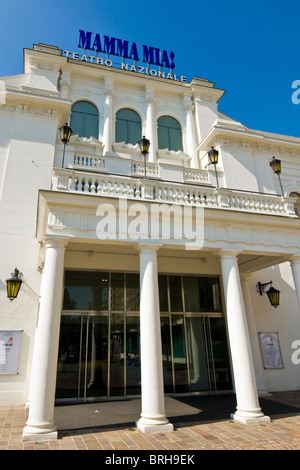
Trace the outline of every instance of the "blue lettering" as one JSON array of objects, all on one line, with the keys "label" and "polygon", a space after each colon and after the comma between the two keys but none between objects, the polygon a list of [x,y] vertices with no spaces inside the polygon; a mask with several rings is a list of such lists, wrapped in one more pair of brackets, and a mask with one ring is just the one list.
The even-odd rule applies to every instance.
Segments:
[{"label": "blue lettering", "polygon": [[117,55],[124,58],[129,58],[128,53],[128,48],[129,42],[125,40],[126,41],[123,41],[119,39],[117,39]]},{"label": "blue lettering", "polygon": [[130,54],[129,58],[133,59],[131,60],[139,61],[139,57],[136,43],[132,43],[131,51]]},{"label": "blue lettering", "polygon": [[[91,32],[86,32],[83,30],[79,30],[79,40],[78,47],[84,49],[121,57],[135,61],[139,61],[139,55],[137,43],[129,43],[129,41],[106,36],[101,37],[99,33],[95,34]],[[160,49],[144,45],[142,46],[143,53],[143,57],[142,61],[146,63],[162,67],[170,68],[172,71],[175,67],[174,58],[175,55],[173,51],[169,53],[165,50],[161,51]],[[81,59],[85,61],[85,58]]]},{"label": "blue lettering", "polygon": [[106,52],[108,54],[116,55],[115,50],[115,43],[116,39],[114,38],[109,38],[108,36],[104,36],[104,51],[102,52]]},{"label": "blue lettering", "polygon": [[164,50],[162,54],[161,64],[159,65],[164,66],[166,66],[164,67],[170,68],[170,64],[167,52]]},{"label": "blue lettering", "polygon": [[143,62],[150,63],[148,64],[160,65],[159,54],[160,50],[156,48],[150,47],[143,45]]},{"label": "blue lettering", "polygon": [[175,56],[174,52],[171,51],[170,54],[170,58],[171,62],[170,64],[170,68],[173,69],[175,68],[175,63],[173,61]]},{"label": "blue lettering", "polygon": [[102,49],[101,41],[100,36],[99,34],[96,34],[95,37],[92,50],[94,50],[98,52],[103,52]]},{"label": "blue lettering", "polygon": [[90,32],[85,33],[83,30],[79,30],[79,42],[78,47],[81,48],[91,50],[91,39],[92,33]]}]

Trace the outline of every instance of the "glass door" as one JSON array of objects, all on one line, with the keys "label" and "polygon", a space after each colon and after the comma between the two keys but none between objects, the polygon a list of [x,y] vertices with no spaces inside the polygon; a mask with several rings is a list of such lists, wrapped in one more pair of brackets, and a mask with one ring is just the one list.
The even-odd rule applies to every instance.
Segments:
[{"label": "glass door", "polygon": [[82,337],[86,338],[86,319],[83,315],[65,315],[61,317],[60,340],[59,347],[56,388],[56,398],[61,399],[68,399],[79,400],[79,398],[82,394],[84,378],[84,373],[85,369],[84,364],[85,362],[84,357],[85,345],[82,341]]},{"label": "glass door", "polygon": [[86,344],[82,349],[82,360],[85,360],[84,368],[85,372],[84,381],[84,391],[83,396],[85,400],[92,397],[106,397],[108,388],[108,362],[107,358],[108,354],[108,316],[88,316],[88,324],[86,334]]},{"label": "glass door", "polygon": [[125,315],[125,313],[97,314],[89,312],[83,314],[63,314],[61,318],[61,324],[57,376],[56,399],[72,401],[88,401],[96,399],[113,397],[136,396],[140,395],[141,390],[140,339],[140,320],[138,315],[134,314]]},{"label": "glass door", "polygon": [[96,397],[106,397],[108,392],[108,316],[81,314],[74,315],[62,315],[58,359],[56,393],[56,399],[65,399],[79,401],[84,401]]},{"label": "glass door", "polygon": [[214,393],[232,389],[230,366],[224,317],[195,315],[171,314],[161,316],[162,359],[163,363],[164,389],[165,394],[208,393]]},{"label": "glass door", "polygon": [[208,342],[207,333],[205,327],[205,317],[186,317],[187,342],[188,356],[189,360],[190,392],[211,391],[210,376],[208,361],[208,347],[207,340]]}]

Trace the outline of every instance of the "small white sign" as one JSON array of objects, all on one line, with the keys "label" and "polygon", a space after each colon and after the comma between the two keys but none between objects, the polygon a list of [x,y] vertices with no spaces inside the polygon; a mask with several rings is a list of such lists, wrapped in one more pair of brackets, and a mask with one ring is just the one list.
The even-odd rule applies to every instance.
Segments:
[{"label": "small white sign", "polygon": [[284,367],[283,364],[280,347],[279,342],[278,333],[267,333],[261,332],[259,333],[262,355],[265,369],[279,369]]},{"label": "small white sign", "polygon": [[0,331],[0,375],[18,374],[19,371],[20,348],[21,344],[22,330],[7,330],[3,331]]}]

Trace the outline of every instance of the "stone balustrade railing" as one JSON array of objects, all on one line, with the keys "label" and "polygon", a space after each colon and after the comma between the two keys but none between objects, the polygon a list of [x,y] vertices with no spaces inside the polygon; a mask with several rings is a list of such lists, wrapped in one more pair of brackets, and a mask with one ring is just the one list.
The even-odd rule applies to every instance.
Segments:
[{"label": "stone balustrade railing", "polygon": [[[144,163],[145,162],[133,161],[131,163],[131,174],[133,175],[140,176],[144,176],[145,172],[145,168]],[[146,176],[151,177],[159,177],[159,165],[156,163],[147,162],[146,165]]]},{"label": "stone balustrade railing", "polygon": [[101,170],[101,171],[105,170],[105,159],[102,157],[87,156],[85,155],[74,154],[74,157],[72,165],[73,168],[81,168],[96,170]]},{"label": "stone balustrade railing", "polygon": [[72,169],[53,169],[52,190],[83,194],[87,194],[105,197],[125,197],[129,199],[142,199],[150,202],[155,200],[162,203],[177,204],[199,205],[204,207],[219,208],[226,210],[244,211],[254,213],[295,216],[294,199],[287,197],[222,188],[217,188],[186,183],[179,183],[167,182],[153,179],[125,176],[102,174]]}]

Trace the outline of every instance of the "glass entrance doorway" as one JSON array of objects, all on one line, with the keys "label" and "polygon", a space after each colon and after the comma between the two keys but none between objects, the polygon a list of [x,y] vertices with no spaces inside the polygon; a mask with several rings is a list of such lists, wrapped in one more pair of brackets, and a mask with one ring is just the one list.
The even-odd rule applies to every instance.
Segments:
[{"label": "glass entrance doorway", "polygon": [[123,314],[99,315],[91,313],[82,313],[80,314],[66,314],[62,315],[57,376],[56,398],[79,401],[85,401],[113,397],[121,397],[129,395],[140,395],[139,329],[139,319],[133,315],[125,318]]},{"label": "glass entrance doorway", "polygon": [[[61,319],[61,325],[57,379],[56,399],[82,402],[120,397],[139,396],[141,391],[139,294],[139,279],[137,274],[113,273],[92,273],[70,272],[66,277],[64,308]],[[178,276],[159,276],[161,321],[162,358],[164,378],[164,390],[166,395],[205,393],[214,393],[232,389],[225,323],[223,315],[220,311],[220,302],[217,278],[208,279]]]}]

